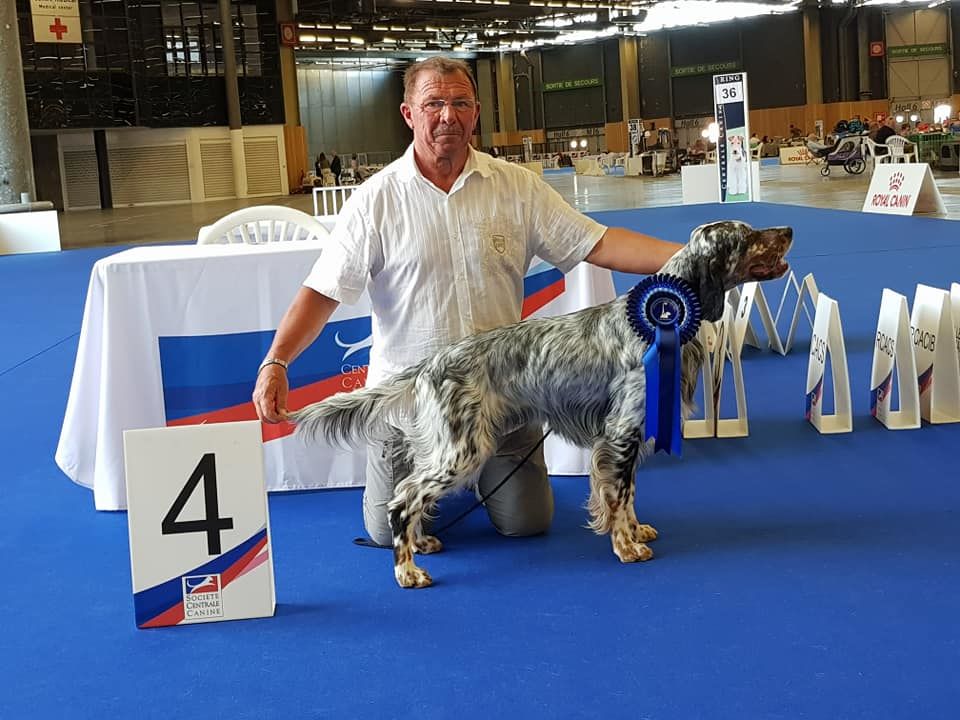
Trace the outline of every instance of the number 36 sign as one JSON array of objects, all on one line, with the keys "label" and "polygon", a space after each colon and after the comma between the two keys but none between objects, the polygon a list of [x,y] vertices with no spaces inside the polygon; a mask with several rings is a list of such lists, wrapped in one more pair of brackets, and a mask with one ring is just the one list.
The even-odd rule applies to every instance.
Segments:
[{"label": "number 36 sign", "polygon": [[260,422],[244,422],[125,431],[124,438],[130,548],[136,621],[139,628],[271,616],[276,608],[266,495],[264,480]]}]

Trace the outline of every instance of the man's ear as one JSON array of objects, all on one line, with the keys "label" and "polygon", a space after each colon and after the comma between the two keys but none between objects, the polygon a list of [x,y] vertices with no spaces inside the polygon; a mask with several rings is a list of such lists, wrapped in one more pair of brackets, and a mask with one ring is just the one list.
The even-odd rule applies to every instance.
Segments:
[{"label": "man's ear", "polygon": [[410,129],[413,129],[412,110],[410,106],[406,102],[402,102],[400,107],[400,111],[403,118]]}]

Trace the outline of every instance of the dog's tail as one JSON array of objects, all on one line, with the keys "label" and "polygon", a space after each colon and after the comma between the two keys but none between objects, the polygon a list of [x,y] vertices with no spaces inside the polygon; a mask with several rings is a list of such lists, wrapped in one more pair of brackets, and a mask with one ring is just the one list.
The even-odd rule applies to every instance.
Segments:
[{"label": "dog's tail", "polygon": [[388,438],[399,423],[399,418],[412,407],[414,399],[414,386],[419,368],[412,368],[392,377],[379,386],[340,393],[291,413],[288,419],[297,425],[297,433],[303,437],[321,439],[332,445],[343,446],[363,441],[369,442]]}]

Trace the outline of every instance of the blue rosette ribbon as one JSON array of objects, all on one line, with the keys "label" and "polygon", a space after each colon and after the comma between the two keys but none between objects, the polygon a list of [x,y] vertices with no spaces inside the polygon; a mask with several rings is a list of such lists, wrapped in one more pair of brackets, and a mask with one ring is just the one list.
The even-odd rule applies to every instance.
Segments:
[{"label": "blue rosette ribbon", "polygon": [[645,436],[655,438],[654,452],[664,450],[669,454],[680,455],[682,435],[681,426],[681,347],[696,335],[701,319],[700,303],[696,293],[686,281],[678,277],[665,274],[657,274],[647,278],[632,288],[627,297],[627,313],[630,324],[638,336],[650,345],[643,358],[646,380],[646,403]]}]

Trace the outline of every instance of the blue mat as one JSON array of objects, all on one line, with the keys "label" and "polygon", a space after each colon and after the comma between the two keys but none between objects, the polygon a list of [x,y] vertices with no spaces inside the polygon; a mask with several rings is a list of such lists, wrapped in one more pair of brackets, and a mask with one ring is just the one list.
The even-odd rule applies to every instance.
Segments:
[{"label": "blue mat", "polygon": [[[203,709],[208,716],[237,718],[611,717],[659,719],[953,717],[960,702],[960,639],[955,610],[960,588],[960,491],[952,442],[960,441],[960,426],[928,426],[909,432],[888,432],[868,416],[869,366],[881,289],[889,286],[911,297],[917,281],[943,287],[960,280],[960,245],[955,223],[759,204],[655,209],[597,214],[598,219],[681,241],[698,222],[727,217],[795,227],[794,269],[815,273],[820,289],[840,301],[853,387],[855,432],[821,437],[802,419],[808,327],[788,357],[750,350],[745,357],[750,438],[688,441],[682,459],[658,456],[638,474],[638,515],[661,530],[654,562],[625,567],[612,555],[608,540],[585,531],[587,486],[583,478],[555,478],[557,513],[549,535],[513,541],[498,537],[480,512],[445,533],[446,551],[422,560],[438,583],[427,591],[400,591],[393,582],[391,553],[351,546],[361,527],[359,490],[270,495],[279,607],[272,619],[143,631],[134,629],[125,514],[95,512],[89,491],[72,485],[52,463],[75,353],[83,293],[96,252],[0,260],[5,299],[21,313],[0,318],[5,337],[24,336],[29,349],[5,347],[0,385],[8,410],[0,416],[5,459],[0,547],[8,561],[7,592],[0,594],[0,609],[7,620],[0,655],[0,718],[89,718],[175,715]],[[451,518],[471,500],[462,496],[444,503],[441,520]],[[58,276],[57,289],[42,293],[50,276]],[[617,276],[618,288],[628,288],[634,278]],[[779,300],[778,284],[770,283],[767,296]]]}]

